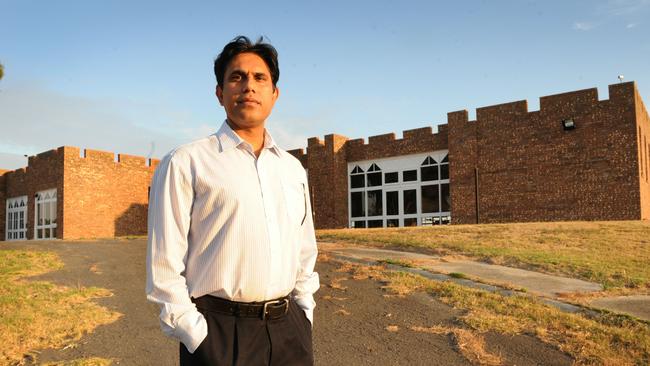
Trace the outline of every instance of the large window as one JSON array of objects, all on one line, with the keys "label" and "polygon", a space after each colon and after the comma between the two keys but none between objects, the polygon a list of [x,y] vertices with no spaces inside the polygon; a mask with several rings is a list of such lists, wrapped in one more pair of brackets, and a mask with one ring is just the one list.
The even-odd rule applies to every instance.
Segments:
[{"label": "large window", "polygon": [[6,240],[26,240],[27,196],[20,196],[22,197],[9,198],[6,202]]},{"label": "large window", "polygon": [[349,164],[349,226],[357,228],[417,226],[450,223],[451,205],[449,183],[449,161],[445,150],[430,153],[382,159],[376,161],[358,162]]},{"label": "large window", "polygon": [[52,189],[44,191],[36,193],[35,210],[35,232],[34,239],[51,239],[56,238],[57,234],[56,232],[57,226],[57,193],[56,189]]}]

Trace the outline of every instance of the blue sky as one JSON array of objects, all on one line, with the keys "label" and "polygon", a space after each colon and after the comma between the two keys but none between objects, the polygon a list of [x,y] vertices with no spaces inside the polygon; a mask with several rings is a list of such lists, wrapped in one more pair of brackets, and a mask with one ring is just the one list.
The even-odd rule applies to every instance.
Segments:
[{"label": "blue sky", "polygon": [[355,138],[393,132],[400,136],[402,130],[446,123],[446,112],[467,108],[473,118],[477,107],[527,99],[530,111],[538,109],[540,96],[587,88],[598,87],[600,99],[607,99],[607,85],[616,83],[618,74],[635,81],[647,105],[650,99],[650,0],[554,1],[332,1],[268,2],[67,1],[15,1],[0,1],[0,62],[5,66],[5,76],[0,82],[0,168],[13,169],[27,165],[23,154],[31,155],[64,145],[69,145],[159,158],[178,145],[214,132],[226,116],[214,97],[213,59],[229,40],[240,34],[252,37],[263,35],[279,50],[281,74],[278,86],[282,92],[267,126],[284,149],[305,147],[307,137],[336,133]]}]

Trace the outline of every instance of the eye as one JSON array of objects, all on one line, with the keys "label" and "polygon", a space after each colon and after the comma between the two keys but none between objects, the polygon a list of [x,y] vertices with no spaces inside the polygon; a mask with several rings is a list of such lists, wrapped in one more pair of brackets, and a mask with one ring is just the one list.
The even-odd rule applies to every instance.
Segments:
[{"label": "eye", "polygon": [[256,80],[259,81],[265,81],[267,80],[267,76],[264,74],[256,74],[255,77]]},{"label": "eye", "polygon": [[234,73],[230,75],[229,80],[232,81],[236,81],[241,80],[241,75],[236,73]]}]

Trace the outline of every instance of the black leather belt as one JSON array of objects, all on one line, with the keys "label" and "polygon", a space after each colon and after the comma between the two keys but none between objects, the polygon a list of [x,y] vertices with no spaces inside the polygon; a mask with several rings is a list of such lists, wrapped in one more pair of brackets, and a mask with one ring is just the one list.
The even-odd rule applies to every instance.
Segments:
[{"label": "black leather belt", "polygon": [[290,295],[285,296],[277,299],[263,302],[251,302],[249,303],[232,301],[209,295],[205,295],[198,298],[192,298],[192,301],[196,304],[198,309],[208,312],[212,312],[240,317],[244,317],[266,319],[277,319],[287,314],[289,307]]}]

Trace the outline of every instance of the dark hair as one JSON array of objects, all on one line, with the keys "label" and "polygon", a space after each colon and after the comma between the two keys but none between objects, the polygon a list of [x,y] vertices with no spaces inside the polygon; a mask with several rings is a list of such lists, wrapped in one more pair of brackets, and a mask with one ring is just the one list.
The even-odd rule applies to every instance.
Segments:
[{"label": "dark hair", "polygon": [[223,87],[223,84],[226,70],[231,60],[237,55],[243,53],[251,53],[255,54],[264,60],[270,71],[273,86],[275,87],[279,78],[279,74],[278,55],[276,50],[272,45],[265,43],[262,36],[253,44],[249,38],[242,36],[238,36],[225,46],[214,62],[214,72],[219,86]]}]

